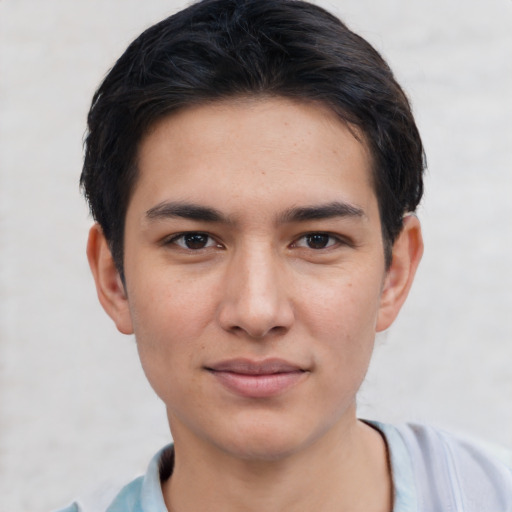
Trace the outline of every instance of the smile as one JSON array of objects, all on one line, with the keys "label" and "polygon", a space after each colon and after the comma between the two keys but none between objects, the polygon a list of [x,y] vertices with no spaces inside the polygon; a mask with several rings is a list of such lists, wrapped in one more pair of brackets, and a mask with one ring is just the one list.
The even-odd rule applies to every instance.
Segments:
[{"label": "smile", "polygon": [[278,359],[270,359],[260,362],[256,362],[245,359],[233,359],[235,360],[224,361],[206,368],[221,385],[238,395],[250,398],[263,398],[275,396],[282,393],[301,381],[309,372],[294,364]]}]

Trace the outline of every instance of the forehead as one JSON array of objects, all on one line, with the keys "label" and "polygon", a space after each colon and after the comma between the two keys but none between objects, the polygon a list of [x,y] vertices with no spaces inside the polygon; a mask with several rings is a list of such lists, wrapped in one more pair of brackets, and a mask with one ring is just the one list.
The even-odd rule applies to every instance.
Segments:
[{"label": "forehead", "polygon": [[341,200],[366,202],[374,196],[371,174],[371,160],[368,149],[355,129],[342,121],[332,110],[318,103],[294,101],[282,98],[244,98],[226,100],[184,109],[158,121],[141,141],[137,160],[139,175],[135,188],[133,200],[143,197],[147,207],[169,199],[222,202],[223,207],[228,208],[235,198],[244,197],[249,201],[235,204],[239,209],[259,201],[262,207],[269,197],[284,203],[324,202]]}]

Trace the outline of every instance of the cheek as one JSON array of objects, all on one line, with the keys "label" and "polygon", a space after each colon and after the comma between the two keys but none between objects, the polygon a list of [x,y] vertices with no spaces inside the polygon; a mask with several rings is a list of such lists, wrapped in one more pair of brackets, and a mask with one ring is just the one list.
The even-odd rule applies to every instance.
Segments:
[{"label": "cheek", "polygon": [[214,308],[213,299],[214,295],[211,284],[199,279],[190,279],[186,280],[172,273],[166,274],[165,269],[160,270],[155,269],[151,272],[145,273],[144,278],[137,279],[137,285],[133,290],[129,290],[129,301],[135,333],[142,343],[161,349],[172,348],[176,340],[180,340],[181,345],[187,345],[197,338],[197,334],[203,330],[211,321]]},{"label": "cheek", "polygon": [[373,349],[375,336],[380,294],[379,279],[355,278],[340,280],[334,284],[333,279],[328,287],[324,286],[319,289],[312,284],[307,291],[308,301],[303,303],[302,315],[305,320],[303,326],[308,330],[308,334],[315,344],[315,352],[319,367],[329,373],[329,381],[334,380],[347,389],[359,386],[366,372]]},{"label": "cheek", "polygon": [[200,293],[190,284],[186,286],[178,279],[166,281],[162,279],[153,280],[148,277],[129,293],[130,308],[138,350],[142,366],[150,383],[160,397],[164,398],[172,388],[179,387],[179,383],[185,381],[179,377],[186,372],[191,373],[197,366],[206,348],[204,343],[204,333],[211,323],[213,307],[211,301],[207,301],[208,294]]},{"label": "cheek", "polygon": [[308,319],[305,323],[315,330],[317,335],[321,333],[331,339],[349,342],[364,339],[368,336],[374,336],[380,301],[381,289],[380,280],[376,273],[369,272],[359,275],[353,274],[339,278],[333,276],[323,281],[311,279],[303,289],[301,307],[303,316]]}]

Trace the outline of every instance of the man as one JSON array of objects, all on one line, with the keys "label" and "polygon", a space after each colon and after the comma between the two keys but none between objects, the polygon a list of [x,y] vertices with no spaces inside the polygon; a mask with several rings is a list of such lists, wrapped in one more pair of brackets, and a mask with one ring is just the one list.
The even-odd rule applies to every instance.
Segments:
[{"label": "man", "polygon": [[81,182],[96,222],[89,235],[88,254],[100,301],[121,332],[135,335],[142,364],[149,381],[166,406],[174,443],[155,456],[146,475],[123,488],[108,511],[365,511],[512,510],[512,473],[475,447],[423,426],[396,427],[356,419],[355,397],[368,367],[376,333],[390,327],[406,298],[423,250],[420,225],[414,213],[422,195],[423,147],[406,97],[377,51],[330,14],[315,5],[293,0],[204,0],[150,28],[131,44],[97,90],[89,115],[85,162]]}]

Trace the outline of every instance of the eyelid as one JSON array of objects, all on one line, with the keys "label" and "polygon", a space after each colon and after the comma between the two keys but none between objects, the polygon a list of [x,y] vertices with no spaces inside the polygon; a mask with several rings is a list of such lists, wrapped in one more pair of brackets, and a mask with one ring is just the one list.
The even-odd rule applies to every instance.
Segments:
[{"label": "eyelid", "polygon": [[[321,231],[312,231],[299,235],[291,245],[292,248],[302,248],[311,250],[316,251],[327,250],[337,246],[346,244],[346,242],[338,235],[329,232]],[[325,236],[329,237],[329,241],[325,247],[318,248],[316,249],[307,245],[306,239],[316,235]],[[299,243],[304,240],[303,244]]]},{"label": "eyelid", "polygon": [[[174,245],[181,249],[191,252],[198,252],[206,249],[217,248],[223,247],[216,237],[205,231],[190,230],[177,233],[164,237],[161,242],[162,246]],[[178,243],[176,242],[181,239],[183,239],[188,235],[201,235],[209,238],[209,242],[206,246],[199,249],[192,249]]]}]

